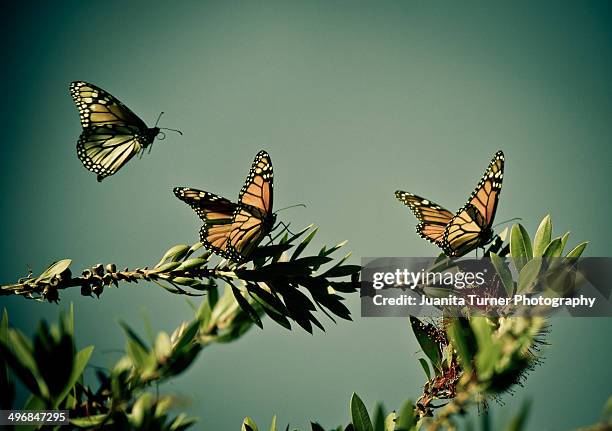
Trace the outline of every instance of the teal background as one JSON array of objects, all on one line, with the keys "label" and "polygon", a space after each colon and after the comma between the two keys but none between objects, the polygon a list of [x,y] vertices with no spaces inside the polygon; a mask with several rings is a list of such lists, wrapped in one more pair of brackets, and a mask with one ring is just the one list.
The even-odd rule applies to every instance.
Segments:
[{"label": "teal background", "polygon": [[[357,264],[360,256],[425,256],[438,252],[414,233],[415,218],[392,196],[397,187],[420,194],[454,210],[463,204],[496,150],[504,149],[507,164],[497,221],[520,216],[531,233],[545,214],[551,213],[557,234],[572,230],[570,244],[589,239],[589,256],[610,256],[610,187],[612,160],[612,11],[610,2],[462,2],[248,1],[163,3],[106,1],[6,5],[2,29],[5,52],[2,70],[1,211],[0,281],[7,284],[26,274],[26,264],[38,272],[53,260],[70,256],[75,270],[99,262],[114,262],[121,266],[151,265],[173,243],[197,241],[198,221],[190,209],[171,194],[172,186],[192,186],[235,198],[257,150],[268,149],[275,165],[275,208],[302,202],[309,207],[280,213],[293,226],[320,225],[319,243],[334,244],[347,238]],[[277,412],[281,423],[305,427],[313,419],[328,427],[348,422],[348,401],[354,390],[371,406],[378,400],[390,408],[418,395],[424,378],[416,360],[418,347],[404,319],[360,319],[358,297],[348,300],[355,322],[326,323],[327,333],[288,332],[269,321],[234,344],[209,347],[189,371],[162,389],[185,396],[187,412],[201,418],[197,430],[236,430],[247,414],[263,425]],[[491,408],[497,419],[508,418],[526,397],[535,402],[529,424],[531,430],[562,430],[594,422],[610,392],[612,373],[610,366],[610,319],[561,319],[554,322],[544,365],[534,370],[524,387]],[[67,90],[71,80],[92,81],[121,99],[151,125],[163,109],[162,125],[183,130],[183,137],[171,133],[141,160],[135,159],[119,173],[99,184],[76,158],[75,144],[80,131],[77,113]],[[62,308],[75,303],[79,345],[95,344],[94,365],[111,366],[125,341],[116,323],[120,318],[141,329],[144,314],[156,329],[169,331],[192,315],[184,299],[144,283],[108,291],[98,300],[81,297],[77,291],[62,293]],[[0,306],[7,307],[14,325],[31,334],[40,318],[55,320],[59,306],[3,297]]]}]

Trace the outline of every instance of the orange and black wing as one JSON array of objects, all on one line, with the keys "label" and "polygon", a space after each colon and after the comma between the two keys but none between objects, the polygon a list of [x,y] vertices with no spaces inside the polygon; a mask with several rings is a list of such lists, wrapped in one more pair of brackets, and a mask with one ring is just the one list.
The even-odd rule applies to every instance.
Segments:
[{"label": "orange and black wing", "polygon": [[255,158],[244,185],[240,192],[238,205],[234,213],[232,226],[229,236],[228,251],[232,260],[241,261],[248,257],[263,238],[269,233],[272,228],[274,218],[272,213],[273,201],[273,169],[271,159],[268,153],[264,151],[260,151]]},{"label": "orange and black wing", "polygon": [[446,254],[453,257],[461,256],[482,245],[490,239],[492,233],[491,228],[495,215],[503,181],[504,153],[499,150],[495,155],[473,193],[465,206],[459,210],[449,223],[445,230],[442,247]]},{"label": "orange and black wing", "polygon": [[502,151],[498,151],[493,158],[483,176],[468,201],[468,205],[473,205],[483,217],[487,227],[491,227],[496,211],[500,193],[502,187],[504,164],[505,159]]},{"label": "orange and black wing", "polygon": [[203,225],[200,230],[200,240],[206,248],[223,257],[227,258],[231,258],[228,248],[228,241],[230,232],[232,228],[232,222],[237,205],[229,200],[211,193],[191,188],[186,188],[178,187],[173,189],[175,196],[189,205],[193,209],[203,222]]},{"label": "orange and black wing", "polygon": [[126,125],[138,128],[143,131],[147,129],[146,124],[126,106],[113,96],[104,90],[92,84],[82,81],[76,81],[71,83],[69,87],[71,95],[78,109],[82,127],[85,129],[94,126],[117,125]]},{"label": "orange and black wing", "polygon": [[453,217],[452,213],[431,201],[410,193],[403,191],[396,191],[395,195],[397,199],[409,207],[419,222],[416,229],[417,233],[422,237],[440,246],[443,240],[445,230],[447,225]]}]

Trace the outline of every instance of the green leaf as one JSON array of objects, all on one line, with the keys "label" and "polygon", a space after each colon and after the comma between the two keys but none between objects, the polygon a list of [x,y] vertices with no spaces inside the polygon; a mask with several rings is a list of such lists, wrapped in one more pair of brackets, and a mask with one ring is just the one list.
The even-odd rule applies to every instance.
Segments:
[{"label": "green leaf", "polygon": [[131,340],[140,346],[143,350],[148,351],[149,349],[147,345],[144,342],[136,333],[136,332],[131,329],[128,324],[122,321],[117,322],[119,325],[124,331],[130,340]]},{"label": "green leaf", "polygon": [[72,261],[69,259],[65,259],[54,262],[36,279],[38,280],[43,280],[51,277],[55,275],[59,275],[60,274],[69,267]]},{"label": "green leaf", "polygon": [[539,257],[543,256],[544,251],[547,246],[551,241],[552,229],[552,224],[550,215],[546,215],[541,222],[537,230],[534,238],[533,251],[533,257]]},{"label": "green leaf", "polygon": [[560,257],[563,249],[563,244],[562,239],[561,237],[557,237],[550,242],[543,253],[544,258],[545,257]]},{"label": "green leaf", "polygon": [[71,424],[81,428],[89,428],[93,429],[99,426],[103,423],[109,425],[113,422],[109,423],[108,421],[104,422],[107,417],[107,414],[99,414],[97,415],[93,415],[80,418],[70,418],[70,422]]},{"label": "green leaf", "polygon": [[429,368],[428,362],[424,359],[423,358],[419,358],[419,361],[425,373],[428,380],[431,380],[431,372]]},{"label": "green leaf", "polygon": [[38,369],[33,373],[28,367],[9,347],[10,343],[12,330],[9,334],[9,343],[0,342],[0,356],[12,371],[32,394],[48,396],[48,388],[38,373]]},{"label": "green leaf", "polygon": [[337,250],[345,246],[348,242],[348,240],[345,240],[328,249],[326,248],[322,249],[319,253],[319,255],[324,256],[328,256]]},{"label": "green leaf", "polygon": [[478,350],[476,356],[476,365],[478,380],[486,384],[493,374],[495,367],[498,362],[501,352],[501,343],[494,343],[492,337],[492,329],[490,321],[486,318],[482,317],[475,317],[470,320],[470,325],[476,338],[478,346]]},{"label": "green leaf", "polygon": [[61,403],[66,397],[73,388],[78,380],[81,376],[84,371],[87,364],[94,349],[94,346],[88,346],[81,350],[75,355],[75,359],[73,365],[72,371],[69,379],[65,387],[62,392],[58,395],[53,404],[53,408],[57,409]]},{"label": "green leaf", "polygon": [[155,274],[168,272],[173,270],[181,266],[181,262],[168,262],[157,266],[153,269],[148,271],[149,274]]},{"label": "green leaf", "polygon": [[514,290],[514,284],[510,270],[507,265],[504,259],[500,257],[494,253],[490,253],[491,262],[495,268],[498,275],[500,279],[508,297],[512,297]]},{"label": "green leaf", "polygon": [[293,253],[290,259],[292,261],[298,258],[299,256],[311,241],[314,237],[318,231],[318,228],[314,228],[301,242],[296,248]]},{"label": "green leaf", "polygon": [[374,431],[385,431],[385,416],[386,416],[384,407],[382,403],[377,403],[374,408],[373,423]]},{"label": "green leaf", "polygon": [[335,266],[331,268],[320,276],[326,278],[332,278],[348,276],[361,271],[361,265],[343,265],[341,266]]},{"label": "green leaf", "polygon": [[533,256],[530,237],[524,227],[520,224],[516,224],[512,226],[510,242],[510,253],[514,261],[519,272],[522,268]]},{"label": "green leaf", "polygon": [[563,250],[564,250],[568,240],[570,233],[568,230],[561,238],[561,251],[560,256],[563,252]]},{"label": "green leaf", "polygon": [[428,327],[421,321],[417,318],[413,316],[410,316],[410,321],[412,329],[419,344],[424,353],[430,360],[434,366],[434,370],[441,370],[441,358],[438,345],[436,341],[432,337],[427,330]]},{"label": "green leaf", "polygon": [[534,286],[538,278],[541,269],[542,263],[542,258],[534,258],[525,265],[521,270],[519,274],[517,288],[517,294],[523,294],[529,292]]},{"label": "green leaf", "polygon": [[396,429],[404,431],[408,431],[412,429],[416,422],[416,418],[414,414],[414,405],[411,400],[406,400],[400,410],[399,417],[397,421]]},{"label": "green leaf", "polygon": [[569,258],[577,258],[581,256],[583,252],[586,248],[589,243],[588,241],[579,244],[575,247],[569,252],[568,253],[566,257]]},{"label": "green leaf", "polygon": [[251,260],[265,259],[272,256],[276,256],[280,257],[283,252],[288,250],[293,246],[290,244],[271,244],[273,245],[261,246],[257,247],[249,256]]},{"label": "green leaf", "polygon": [[172,344],[170,338],[168,334],[164,332],[160,332],[157,336],[155,342],[154,348],[156,356],[158,362],[162,362],[170,356],[172,351]]},{"label": "green leaf", "polygon": [[[9,330],[9,342],[13,355],[19,364],[10,364],[14,369],[21,372],[29,371],[29,376],[25,374],[20,375],[20,379],[26,383],[30,382],[28,387],[35,395],[39,395],[44,398],[49,397],[49,391],[47,385],[40,375],[39,370],[33,355],[33,349],[29,340],[22,334],[18,331],[14,330]],[[31,385],[33,378],[36,386]],[[18,365],[18,367],[13,366]]]},{"label": "green leaf", "polygon": [[203,243],[199,242],[197,242],[190,246],[190,247],[183,258],[184,259],[188,258],[190,256],[195,252],[201,248],[203,247]]},{"label": "green leaf", "polygon": [[236,300],[243,311],[249,316],[253,323],[255,323],[259,327],[263,329],[263,324],[258,314],[246,298],[242,294],[240,290],[233,285],[231,285],[232,292]]},{"label": "green leaf", "polygon": [[191,248],[187,245],[183,244],[179,244],[169,248],[160,260],[155,267],[159,266],[168,260],[175,261],[180,260],[180,258],[186,255]]},{"label": "green leaf", "polygon": [[192,343],[199,330],[200,322],[194,319],[189,325],[182,333],[178,340],[174,346],[174,351],[179,352],[185,348]]},{"label": "green leaf", "polygon": [[374,431],[369,415],[365,406],[363,402],[356,393],[353,393],[351,399],[350,407],[352,422],[355,431]]},{"label": "green leaf", "polygon": [[269,431],[277,431],[277,416],[275,415],[274,414],[272,420],[271,425]]},{"label": "green leaf", "polygon": [[461,318],[453,318],[447,325],[447,332],[449,340],[455,347],[458,353],[462,368],[467,373],[471,372],[472,366],[471,360],[473,356],[473,351],[469,340],[470,336],[469,327],[463,326]]},{"label": "green leaf", "polygon": [[127,343],[126,350],[135,368],[136,368],[140,371],[145,372],[151,371],[153,366],[155,365],[155,357],[149,352],[140,345],[132,340],[133,339],[128,339]]},{"label": "green leaf", "polygon": [[508,231],[509,231],[508,227],[505,227],[498,235],[502,242],[505,242],[508,235]]},{"label": "green leaf", "polygon": [[250,417],[246,417],[243,421],[241,431],[258,431],[258,428],[256,424]]},{"label": "green leaf", "polygon": [[181,265],[174,270],[176,271],[184,271],[195,268],[199,268],[206,264],[208,262],[206,259],[198,258],[194,258],[186,260],[180,264]]},{"label": "green leaf", "polygon": [[[34,395],[30,395],[26,401],[24,405],[23,410],[44,410],[48,407],[44,400]],[[21,431],[33,431],[41,427],[37,425],[32,425],[22,426],[20,425],[18,429]]]},{"label": "green leaf", "polygon": [[198,285],[202,283],[198,280],[194,278],[186,277],[171,277],[167,279],[169,281],[176,284],[193,287]]}]

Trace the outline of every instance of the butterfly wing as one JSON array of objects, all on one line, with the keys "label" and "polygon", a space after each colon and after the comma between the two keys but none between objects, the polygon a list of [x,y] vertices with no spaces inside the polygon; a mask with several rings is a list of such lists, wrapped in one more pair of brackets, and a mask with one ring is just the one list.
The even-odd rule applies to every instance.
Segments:
[{"label": "butterfly wing", "polygon": [[502,151],[498,151],[495,155],[473,193],[465,206],[459,210],[446,227],[442,243],[442,247],[446,254],[453,257],[459,257],[488,242],[492,234],[491,226],[494,219],[502,186],[504,163],[504,155]]},{"label": "butterfly wing", "polygon": [[211,193],[191,188],[186,188],[178,187],[173,189],[175,196],[189,205],[196,213],[204,223],[200,231],[200,240],[206,248],[223,257],[230,258],[230,254],[227,249],[229,234],[232,228],[232,222],[237,205],[229,200]]},{"label": "butterfly wing", "polygon": [[141,134],[138,130],[128,126],[106,125],[108,126],[97,126],[91,127],[83,131],[77,144],[77,155],[85,167],[92,172],[96,173],[98,181],[102,181],[102,179],[115,173],[136,154],[151,143],[154,137],[153,135]]},{"label": "butterfly wing", "polygon": [[432,242],[437,245],[441,244],[443,240],[445,228],[454,215],[449,211],[434,203],[428,200],[408,192],[402,191],[396,191],[395,194],[397,199],[409,207],[419,222],[416,229],[417,233],[422,237]]},{"label": "butterfly wing", "polygon": [[148,128],[145,123],[125,105],[113,96],[104,90],[92,84],[82,81],[75,81],[70,84],[70,93],[78,109],[82,127],[85,129],[94,126],[117,125],[129,125],[144,131]]},{"label": "butterfly wing", "polygon": [[502,186],[504,163],[505,159],[502,151],[498,151],[493,158],[474,191],[470,197],[468,203],[474,206],[481,213],[485,220],[487,226],[490,227],[494,219]]},{"label": "butterfly wing", "polygon": [[272,212],[273,202],[273,169],[271,159],[268,153],[264,151],[260,151],[255,158],[244,185],[239,194],[239,202],[234,214],[232,226],[229,236],[228,250],[232,260],[241,261],[245,259],[273,227],[274,219]]}]

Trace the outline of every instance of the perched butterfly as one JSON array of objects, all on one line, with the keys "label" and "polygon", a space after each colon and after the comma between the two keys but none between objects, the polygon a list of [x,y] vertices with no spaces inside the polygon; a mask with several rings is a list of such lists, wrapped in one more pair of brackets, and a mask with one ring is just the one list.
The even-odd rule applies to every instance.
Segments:
[{"label": "perched butterfly", "polygon": [[221,256],[240,263],[245,260],[261,241],[273,228],[276,216],[272,211],[273,201],[273,169],[269,154],[262,150],[256,155],[244,185],[239,194],[238,203],[234,203],[225,198],[198,189],[178,187],[173,189],[175,196],[190,205],[204,223],[200,231],[200,239],[206,248]]},{"label": "perched butterfly", "polygon": [[101,181],[106,177],[114,174],[135,155],[150,146],[158,135],[163,133],[159,127],[150,128],[126,106],[106,91],[94,85],[81,81],[75,81],[70,84],[70,92],[78,109],[83,131],[77,144],[77,153],[78,157],[87,169],[97,174],[97,180]]},{"label": "perched butterfly", "polygon": [[395,196],[402,202],[410,208],[420,222],[416,229],[420,236],[432,242],[441,248],[448,257],[459,257],[478,247],[488,244],[493,238],[492,224],[496,211],[503,178],[504,156],[502,151],[497,151],[479,183],[466,204],[454,214],[431,201],[404,191],[396,191]]}]

